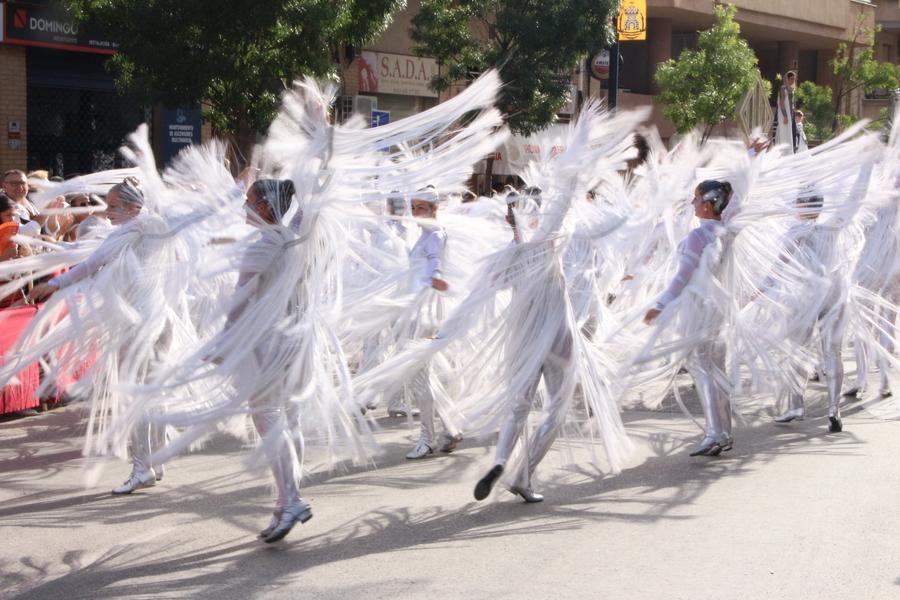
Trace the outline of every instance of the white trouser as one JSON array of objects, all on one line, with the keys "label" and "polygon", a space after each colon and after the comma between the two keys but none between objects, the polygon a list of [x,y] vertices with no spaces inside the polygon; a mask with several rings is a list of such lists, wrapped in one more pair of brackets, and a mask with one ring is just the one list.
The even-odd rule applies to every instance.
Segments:
[{"label": "white trouser", "polygon": [[[149,415],[145,414],[142,419],[136,422],[130,433],[130,441],[132,456],[133,471],[140,473],[146,472],[152,467],[151,458],[152,454],[165,446],[166,442],[166,425],[157,418],[152,420]],[[172,323],[167,323],[154,345],[154,362],[159,362],[161,358],[168,350],[172,341]],[[146,381],[149,373],[149,362],[140,372],[137,380]]]},{"label": "white trouser", "polygon": [[544,419],[527,442],[527,464],[523,463],[521,470],[516,476],[515,485],[525,488],[531,488],[531,480],[536,468],[548,452],[561,428],[571,402],[572,394],[572,385],[568,390],[564,389],[565,375],[572,359],[572,334],[566,330],[555,341],[539,372],[535,374],[526,389],[526,393],[515,402],[510,413],[500,428],[495,460],[496,464],[505,466],[509,459],[518,440],[523,434],[540,378],[543,376],[547,393],[547,403],[544,409]]},{"label": "white trouser", "polygon": [[[897,316],[897,312],[891,308],[883,307],[879,311],[879,318],[878,323],[881,328],[879,335],[879,342],[884,352],[892,355],[894,351],[893,339],[895,330],[895,323]],[[865,348],[862,344],[858,343],[855,348],[857,368],[857,387],[860,392],[866,389],[868,366],[868,356]],[[890,364],[886,357],[879,352],[876,356],[876,365],[879,371],[880,379],[880,392],[886,392],[890,390],[890,383],[889,376]],[[888,296],[888,300],[895,303],[900,299],[899,289]]]},{"label": "white trouser", "polygon": [[[420,430],[420,440],[434,448],[436,439],[435,420],[435,384],[431,370],[430,365],[426,365],[423,369],[417,372],[408,385],[404,396],[415,398],[420,412],[421,425]],[[443,429],[447,431],[447,425],[441,420]],[[393,397],[390,402],[395,402]]]},{"label": "white trouser", "polygon": [[262,441],[276,484],[278,496],[275,510],[280,510],[289,505],[300,501],[297,468],[303,456],[303,438],[295,408],[286,408],[281,398],[272,397],[267,395],[251,400],[250,407],[254,425]]},{"label": "white trouser", "polygon": [[703,411],[706,422],[706,437],[719,443],[727,441],[732,439],[732,414],[730,398],[728,394],[720,390],[715,378],[715,372],[723,372],[724,358],[722,350],[713,343],[705,343],[697,347],[688,357],[685,367],[692,376]]},{"label": "white trouser", "polygon": [[[369,371],[383,361],[384,353],[383,342],[384,335],[378,334],[370,337],[363,343],[362,354],[358,370],[360,374]],[[387,408],[390,413],[404,411],[408,409],[404,404],[404,395],[401,393],[393,393],[387,400]]]},{"label": "white trouser", "polygon": [[156,423],[146,419],[142,419],[133,426],[130,437],[133,470],[138,473],[146,472],[152,467],[151,460],[152,453],[163,447],[166,443],[165,434],[166,428],[164,424]]},{"label": "white trouser", "polygon": [[[843,319],[843,309],[839,309],[838,313],[818,322],[820,342],[820,349],[823,361],[823,367],[828,395],[829,407],[828,416],[840,417],[840,403],[844,373],[843,363],[841,357],[844,324]],[[805,384],[799,392],[791,392],[789,399],[789,410],[803,409],[805,404],[804,398]],[[811,330],[805,339],[811,338]]]}]

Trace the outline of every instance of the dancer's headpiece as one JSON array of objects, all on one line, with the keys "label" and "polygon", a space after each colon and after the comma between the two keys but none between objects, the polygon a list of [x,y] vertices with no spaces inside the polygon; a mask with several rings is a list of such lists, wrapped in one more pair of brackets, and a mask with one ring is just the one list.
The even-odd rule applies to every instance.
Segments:
[{"label": "dancer's headpiece", "polygon": [[121,182],[113,186],[109,191],[110,193],[115,192],[123,202],[135,205],[140,207],[144,207],[145,198],[143,189],[139,180],[133,176],[128,176]]},{"label": "dancer's headpiece", "polygon": [[419,190],[414,193],[411,199],[414,200],[424,201],[430,204],[439,204],[440,198],[433,185],[429,185]]},{"label": "dancer's headpiece", "polygon": [[732,187],[730,183],[726,181],[710,180],[703,180],[697,187],[703,201],[711,203],[716,214],[721,214],[727,206],[732,194]]}]

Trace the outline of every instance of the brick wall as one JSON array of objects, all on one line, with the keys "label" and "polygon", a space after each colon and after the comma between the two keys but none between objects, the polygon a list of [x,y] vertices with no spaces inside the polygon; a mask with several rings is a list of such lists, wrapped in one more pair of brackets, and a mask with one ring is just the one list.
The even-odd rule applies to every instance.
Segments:
[{"label": "brick wall", "polygon": [[[0,104],[0,169],[5,170],[16,168],[25,170],[27,161],[27,130],[26,73],[26,56],[25,47],[0,44]],[[8,121],[18,121],[21,128],[21,137],[18,149],[10,149],[7,135]]]},{"label": "brick wall", "polygon": [[354,58],[354,60],[348,65],[342,68],[342,76],[341,81],[342,87],[341,94],[348,95],[357,95],[359,92],[359,71],[358,58]]}]

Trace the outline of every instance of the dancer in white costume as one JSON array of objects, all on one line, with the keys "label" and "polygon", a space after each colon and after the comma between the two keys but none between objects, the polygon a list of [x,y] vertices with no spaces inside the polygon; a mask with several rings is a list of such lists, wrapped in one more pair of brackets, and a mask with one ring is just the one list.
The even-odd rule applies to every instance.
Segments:
[{"label": "dancer in white costume", "polygon": [[[561,427],[569,407],[574,389],[571,370],[573,364],[573,333],[570,326],[569,319],[565,319],[553,336],[548,352],[522,394],[515,399],[505,420],[501,422],[495,454],[495,464],[475,486],[474,494],[475,500],[484,500],[490,493],[494,484],[503,473],[516,445],[523,434],[539,383],[543,378],[548,396],[544,408],[544,419],[534,432],[532,438],[526,438],[527,462],[508,491],[518,495],[527,503],[543,502],[543,496],[532,489],[531,478],[536,468],[549,450]],[[565,280],[561,272],[556,272],[546,283],[555,293],[549,300],[551,309],[565,313],[568,309],[565,292]],[[507,196],[508,211],[507,220],[514,233],[513,245],[521,244],[521,231],[516,220],[515,204],[519,198],[518,194],[512,193]],[[525,296],[524,290],[513,290],[514,301]],[[540,202],[539,194],[530,193],[528,199]],[[563,388],[568,379],[570,386]]]},{"label": "dancer in white costume", "polygon": [[[840,415],[840,401],[843,376],[842,345],[847,316],[846,312],[848,271],[846,262],[837,260],[836,254],[842,249],[838,238],[841,228],[840,224],[816,224],[824,203],[824,197],[811,195],[797,199],[800,221],[787,231],[784,254],[786,261],[796,262],[818,275],[822,284],[810,290],[808,304],[821,303],[817,322],[797,332],[795,342],[800,346],[808,346],[813,339],[814,327],[818,330],[829,404],[828,413],[830,432],[841,432],[843,427]],[[784,423],[803,419],[805,414],[804,399],[805,386],[801,385],[800,389],[788,390],[788,408],[786,412],[773,418],[775,422]]]},{"label": "dancer in white costume", "polygon": [[[258,534],[269,544],[285,537],[296,523],[304,523],[312,518],[311,506],[299,496],[300,474],[294,466],[303,463],[303,438],[300,424],[299,405],[289,402],[287,390],[282,387],[283,383],[258,392],[249,397],[249,408],[255,428],[263,442],[276,484],[278,495],[270,524]],[[271,226],[280,223],[291,206],[294,194],[293,184],[288,180],[281,181],[268,179],[256,181],[249,189],[247,195],[248,222]],[[245,303],[235,305],[229,313],[225,328],[226,332],[244,311],[257,309],[249,305],[247,291],[254,288],[251,294],[262,294],[266,261],[260,259],[267,255],[272,256],[272,240],[263,235],[247,252],[240,271],[236,295],[246,297]],[[254,351],[246,377],[252,377],[284,350],[280,346],[291,341],[277,334],[265,341]],[[292,301],[283,309],[289,311],[297,308]]]},{"label": "dancer in white costume", "polygon": [[[32,293],[33,300],[40,302],[59,290],[67,288],[97,273],[113,259],[118,245],[117,237],[130,230],[126,225],[141,213],[144,203],[144,194],[137,179],[130,177],[111,188],[106,197],[107,208],[106,213],[113,226],[123,226],[112,234],[91,256],[71,269],[36,287]],[[164,476],[163,465],[152,466],[150,458],[153,451],[163,446],[165,442],[165,427],[144,419],[134,425],[130,439],[130,446],[132,458],[132,472],[126,481],[112,490],[115,495],[129,494],[137,489],[154,485]],[[155,352],[164,353],[171,342],[171,332],[163,330],[154,345]]]},{"label": "dancer in white costume", "polygon": [[[109,217],[117,225],[97,247],[95,242],[34,256],[32,277],[39,277],[68,260],[75,267],[34,290],[35,299],[49,298],[8,356],[0,374],[1,382],[34,360],[44,360],[43,388],[80,372],[81,378],[66,390],[71,396],[87,398],[90,410],[84,454],[126,456],[129,441],[132,449],[133,472],[126,482],[112,491],[122,495],[153,484],[163,472],[151,454],[164,443],[164,430],[155,419],[157,407],[131,396],[126,389],[144,383],[197,336],[191,321],[191,304],[186,292],[193,265],[201,260],[195,250],[204,244],[190,238],[199,234],[205,216],[188,189],[165,186],[160,177],[143,127],[129,138],[135,149],[123,148],[123,155],[137,165],[142,184],[107,172],[87,177],[95,183],[107,177],[121,180],[108,193]],[[207,194],[216,206],[227,205],[227,193],[235,186],[231,177],[211,170],[207,175]],[[194,154],[216,154],[215,149],[207,148]],[[127,427],[114,425],[128,414]],[[86,257],[85,248],[94,248]]]},{"label": "dancer in white costume", "polygon": [[[791,327],[800,322],[814,324],[820,313],[801,292],[820,279],[816,274],[792,263],[778,275],[778,296],[761,296],[761,287],[775,264],[782,263],[781,223],[797,214],[795,200],[812,180],[830,193],[846,196],[861,168],[871,162],[874,152],[872,136],[853,137],[857,130],[809,152],[784,156],[770,152],[750,158],[742,146],[719,143],[714,160],[700,171],[709,181],[696,190],[694,201],[695,214],[706,219],[684,239],[675,258],[667,289],[643,313],[645,320],[655,324],[642,348],[636,352],[620,378],[634,388],[639,380],[672,387],[679,369],[684,365],[694,378],[706,420],[703,438],[692,454],[713,457],[732,446],[732,404],[738,396],[747,372],[756,390],[760,382],[778,382],[782,389],[800,390],[812,359],[809,352],[791,338]],[[644,272],[634,289],[651,290],[660,273]],[[628,324],[621,337],[623,347],[630,343],[628,335],[643,338],[625,312],[622,318]],[[650,405],[667,397],[655,390],[652,398],[643,402]]]},{"label": "dancer in white costume", "polygon": [[879,395],[886,398],[892,395],[889,375],[895,345],[897,306],[900,301],[900,210],[900,120],[895,120],[883,158],[877,166],[869,192],[875,207],[874,218],[864,229],[864,244],[852,276],[850,323],[857,367],[857,379],[855,386],[845,392],[845,397],[858,398],[865,394],[869,367],[873,358],[879,372]]},{"label": "dancer in white costume", "polygon": [[[484,436],[503,431],[495,464],[476,489],[478,499],[485,498],[504,470],[509,474],[508,488],[528,502],[538,502],[543,498],[533,490],[533,474],[573,410],[569,410],[575,385],[581,383],[587,422],[582,424],[585,437],[602,442],[613,471],[619,470],[630,448],[608,380],[610,370],[576,325],[561,261],[571,234],[565,225],[574,198],[582,197],[594,183],[594,168],[613,170],[623,167],[631,142],[630,132],[643,113],[623,113],[615,117],[600,114],[595,108],[586,108],[561,143],[566,151],[552,159],[547,155],[533,182],[543,189],[540,208],[527,198],[515,218],[514,242],[487,257],[466,298],[445,321],[436,339],[413,346],[357,379],[358,388],[380,390],[414,376],[426,362],[441,361],[453,364],[452,379],[459,383],[455,397],[466,435]],[[543,374],[548,392],[542,421],[533,435],[525,432],[525,422]],[[598,238],[622,224],[622,217],[609,210],[594,226],[599,232],[590,237]],[[511,448],[522,439],[517,459]],[[463,354],[453,353],[463,347]]]},{"label": "dancer in white costume", "polygon": [[[418,317],[412,321],[411,333],[419,338],[434,336],[443,318],[442,298],[432,292],[422,292],[430,288],[439,292],[446,292],[449,288],[444,276],[447,235],[445,230],[436,223],[439,196],[432,190],[424,190],[411,197],[411,208],[413,217],[429,221],[430,223],[420,222],[421,234],[410,252],[411,274],[413,279],[410,283],[414,294],[428,293],[431,298],[418,306]],[[419,459],[433,453],[437,443],[434,423],[435,409],[435,387],[436,383],[429,364],[413,378],[409,386],[420,410],[421,423],[419,440],[414,448],[405,456],[409,459]],[[444,433],[440,448],[441,452],[451,452],[461,440],[461,436]]]},{"label": "dancer in white costume", "polygon": [[[732,185],[726,181],[707,180],[700,183],[695,190],[692,203],[695,215],[700,221],[700,226],[690,232],[678,247],[680,258],[677,274],[668,287],[657,299],[654,305],[644,316],[644,321],[649,325],[675,300],[683,293],[698,269],[708,246],[715,243],[725,230],[721,225],[722,215],[732,196]],[[723,451],[731,450],[733,444],[731,407],[729,393],[721,389],[716,380],[724,373],[724,347],[711,336],[708,341],[699,343],[689,356],[685,366],[693,378],[706,420],[705,436],[690,456],[716,456]],[[715,312],[710,311],[706,313],[706,326],[712,330],[717,328]]]},{"label": "dancer in white costume", "polygon": [[[387,219],[386,227],[373,227],[365,232],[369,243],[378,254],[383,254],[398,261],[401,256],[407,261],[412,244],[409,228],[404,218],[409,216],[408,200],[394,190],[391,196],[384,202],[387,214],[398,218]],[[363,341],[359,362],[358,373],[363,373],[382,362],[392,343],[390,332],[377,331]],[[387,400],[387,412],[390,417],[402,417],[419,416],[420,412],[418,407],[410,406],[404,393],[394,393]],[[369,276],[373,279],[383,278],[383,273],[393,270],[389,260]],[[376,408],[374,403],[367,406],[367,411]]]},{"label": "dancer in white costume", "polygon": [[[250,457],[250,467],[271,466],[279,492],[271,523],[261,532],[266,542],[276,542],[311,515],[310,507],[298,497],[304,439],[314,439],[326,452],[331,466],[350,460],[357,464],[369,464],[378,449],[362,411],[365,401],[354,394],[340,329],[344,321],[359,321],[354,311],[369,306],[365,298],[345,299],[344,279],[352,263],[364,264],[367,246],[348,235],[375,216],[360,205],[394,195],[390,190],[422,188],[428,180],[449,186],[471,173],[470,157],[491,151],[502,119],[492,107],[500,79],[491,71],[460,95],[432,110],[374,130],[357,120],[338,126],[330,124],[328,113],[336,89],[322,90],[310,79],[288,94],[262,148],[262,170],[269,178],[253,185],[247,196],[248,215],[256,230],[250,237],[222,250],[227,265],[240,273],[238,286],[227,307],[227,326],[183,357],[178,364],[156,375],[155,382],[136,391],[148,402],[163,409],[165,421],[183,431],[155,455],[161,461],[181,452],[225,420],[249,412],[261,435],[259,448]],[[432,148],[427,160],[417,160],[397,151],[386,160],[372,161],[379,151],[415,142]],[[464,127],[457,127],[460,117],[479,111]],[[355,343],[367,338],[372,333],[363,326]],[[202,393],[191,393],[194,386],[202,386]]]}]

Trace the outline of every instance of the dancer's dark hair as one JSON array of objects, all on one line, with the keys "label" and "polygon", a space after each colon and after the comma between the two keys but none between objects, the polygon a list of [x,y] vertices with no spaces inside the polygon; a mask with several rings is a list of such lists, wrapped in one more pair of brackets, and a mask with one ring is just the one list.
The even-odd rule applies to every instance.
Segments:
[{"label": "dancer's dark hair", "polygon": [[716,215],[720,215],[728,205],[733,192],[731,184],[727,181],[709,180],[704,180],[697,186],[697,190],[700,194],[704,202],[710,202]]},{"label": "dancer's dark hair", "polygon": [[287,213],[290,208],[295,191],[294,185],[291,180],[261,179],[253,183],[250,189],[261,199],[265,200],[270,206],[274,212],[277,212],[276,218],[280,219]]}]

